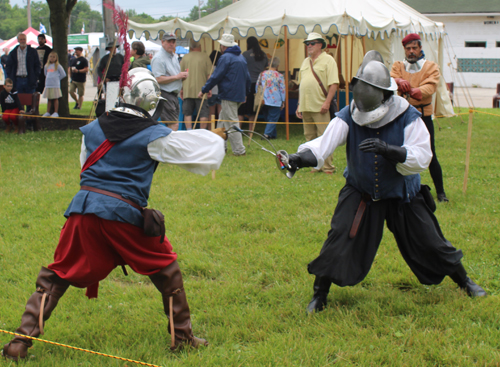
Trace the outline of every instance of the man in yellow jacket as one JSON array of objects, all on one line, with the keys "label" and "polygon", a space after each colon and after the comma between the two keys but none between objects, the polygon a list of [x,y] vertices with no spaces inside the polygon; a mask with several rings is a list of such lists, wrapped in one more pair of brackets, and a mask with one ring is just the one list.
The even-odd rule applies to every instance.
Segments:
[{"label": "man in yellow jacket", "polygon": [[422,118],[429,132],[431,141],[431,148],[433,156],[432,160],[429,166],[430,173],[433,180],[439,202],[448,202],[444,189],[442,174],[442,170],[437,158],[434,141],[434,127],[432,119],[433,108],[432,101],[432,95],[436,92],[440,77],[440,73],[438,65],[431,61],[425,59],[425,55],[422,49],[421,37],[417,34],[413,33],[405,37],[402,41],[406,57],[404,61],[397,61],[392,65],[391,76],[395,79],[398,86],[398,94],[408,99],[410,104],[422,113]]}]

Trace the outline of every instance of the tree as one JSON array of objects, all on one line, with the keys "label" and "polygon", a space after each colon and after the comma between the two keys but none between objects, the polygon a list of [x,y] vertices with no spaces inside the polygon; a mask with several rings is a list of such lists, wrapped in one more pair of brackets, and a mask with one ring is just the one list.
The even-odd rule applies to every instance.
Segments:
[{"label": "tree", "polygon": [[85,23],[85,32],[103,32],[103,23],[102,14],[98,11],[92,10],[90,4],[86,1],[78,1],[78,2],[73,9],[70,16],[70,34],[80,33],[83,26]]},{"label": "tree", "polygon": [[127,10],[126,13],[128,15],[129,19],[135,22],[144,24],[148,24],[157,22],[159,21],[155,19],[151,16],[144,13],[139,14],[134,10]]},{"label": "tree", "polygon": [[[50,11],[47,2],[31,2],[31,25],[34,29],[39,30],[40,22],[46,27],[48,36],[53,36],[50,27]],[[27,12],[26,8],[22,9]]]},{"label": "tree", "polygon": [[[67,55],[68,45],[68,26],[71,13],[77,2],[77,0],[47,0],[50,11],[50,24],[53,36],[53,49],[59,56],[59,62],[67,72],[68,69],[68,59]],[[61,87],[62,99],[59,105],[59,115],[64,117],[69,116],[68,95],[68,79],[66,78],[61,81]]]},{"label": "tree", "polygon": [[11,38],[17,35],[17,33],[24,31],[26,29],[26,25],[27,14],[26,9],[20,8],[16,5],[12,8],[8,0],[0,0],[0,38],[6,40]]},{"label": "tree", "polygon": [[[201,17],[205,16],[221,9],[227,6],[232,4],[234,2],[231,0],[208,0],[206,5],[201,7]],[[191,10],[189,16],[186,20],[189,21],[194,21],[199,19],[199,6],[194,6]]]}]

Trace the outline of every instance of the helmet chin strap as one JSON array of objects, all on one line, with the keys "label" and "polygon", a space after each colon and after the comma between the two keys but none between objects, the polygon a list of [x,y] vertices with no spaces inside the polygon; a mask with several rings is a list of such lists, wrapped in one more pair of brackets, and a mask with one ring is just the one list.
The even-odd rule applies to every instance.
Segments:
[{"label": "helmet chin strap", "polygon": [[[132,104],[129,104],[124,102],[120,102],[118,103],[117,103],[116,107],[123,107],[131,109],[139,112],[143,114],[147,117],[151,117],[148,111],[147,111],[142,108]],[[159,108],[155,109],[158,110],[158,109]]]},{"label": "helmet chin strap", "polygon": [[159,98],[157,102],[157,106],[152,116],[150,117],[155,121],[156,121],[160,118],[162,110],[163,110],[166,100],[162,98]]}]

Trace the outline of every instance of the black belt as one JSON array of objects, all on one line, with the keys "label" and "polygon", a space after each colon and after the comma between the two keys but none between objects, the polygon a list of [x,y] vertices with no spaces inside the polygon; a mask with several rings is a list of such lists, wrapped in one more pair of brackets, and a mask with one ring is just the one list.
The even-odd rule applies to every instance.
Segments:
[{"label": "black belt", "polygon": [[18,78],[25,78],[29,77],[26,75],[24,76],[15,76]]},{"label": "black belt", "polygon": [[172,92],[163,91],[165,92],[165,93],[173,95],[175,97],[179,96],[178,95],[178,93]]},{"label": "black belt", "polygon": [[424,114],[423,109],[424,111],[424,108],[430,105],[431,105],[431,103],[427,103],[429,104],[417,105],[413,106],[418,109],[421,109],[422,115]]}]

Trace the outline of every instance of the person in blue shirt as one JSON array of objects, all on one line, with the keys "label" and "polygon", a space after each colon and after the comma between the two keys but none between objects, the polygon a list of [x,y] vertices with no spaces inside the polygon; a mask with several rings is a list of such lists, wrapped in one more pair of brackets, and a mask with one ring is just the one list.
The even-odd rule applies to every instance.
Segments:
[{"label": "person in blue shirt", "polygon": [[260,87],[263,92],[264,119],[268,122],[265,129],[264,136],[268,139],[277,139],[277,134],[276,125],[271,122],[278,122],[281,112],[285,105],[285,95],[286,91],[285,86],[285,81],[283,75],[277,71],[280,61],[278,57],[274,57],[269,70],[263,71],[259,76],[256,85],[255,92],[257,93]]},{"label": "person in blue shirt", "polygon": [[[202,98],[205,93],[210,97],[210,92],[213,87],[217,85],[219,95],[221,102],[221,112],[217,126],[228,130],[233,126],[239,127],[238,108],[246,100],[246,96],[251,87],[251,81],[245,58],[241,55],[241,50],[234,40],[234,36],[230,34],[223,34],[221,40],[219,40],[222,55],[218,60],[217,67],[214,72],[203,87],[198,98]],[[229,134],[229,140],[234,156],[244,156],[246,153],[241,134]]]}]

